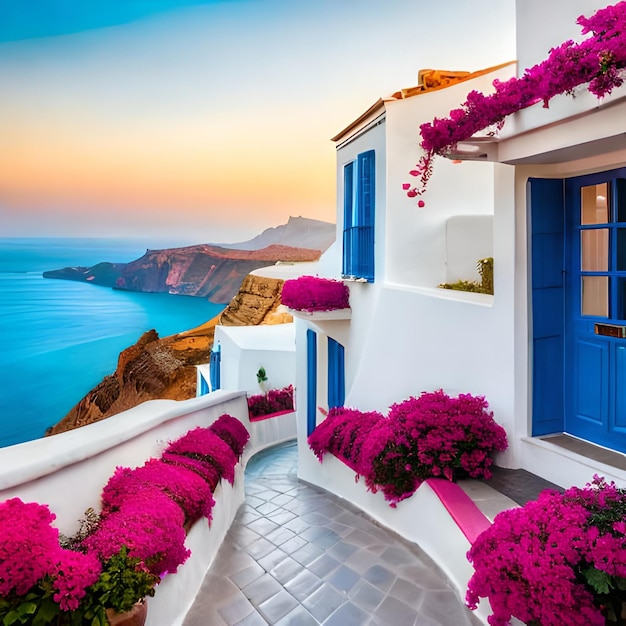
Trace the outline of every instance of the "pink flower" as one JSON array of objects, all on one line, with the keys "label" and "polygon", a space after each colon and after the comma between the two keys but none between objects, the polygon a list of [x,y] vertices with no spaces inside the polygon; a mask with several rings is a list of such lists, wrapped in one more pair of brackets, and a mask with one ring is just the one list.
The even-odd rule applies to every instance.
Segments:
[{"label": "pink flower", "polygon": [[296,279],[287,280],[283,285],[281,296],[281,302],[286,306],[295,310],[308,311],[325,311],[349,308],[349,288],[341,281],[311,276],[302,276]]},{"label": "pink flower", "polygon": [[[443,155],[460,142],[467,140],[479,131],[493,127],[495,132],[501,128],[507,116],[541,101],[548,107],[550,99],[559,94],[573,94],[575,89],[581,85],[587,84],[588,90],[599,98],[610,93],[624,83],[623,73],[626,66],[626,2],[622,1],[597,11],[589,18],[579,17],[577,23],[582,26],[582,34],[593,35],[579,43],[569,40],[550,50],[544,61],[528,69],[518,78],[512,78],[504,82],[495,79],[493,84],[495,91],[488,96],[474,90],[470,92],[461,107],[450,110],[448,118],[434,118],[432,122],[420,125],[421,146],[426,153],[419,164],[429,163],[434,155]],[[425,175],[420,165],[409,173],[415,176],[421,175],[420,185],[423,192],[431,174]]]}]

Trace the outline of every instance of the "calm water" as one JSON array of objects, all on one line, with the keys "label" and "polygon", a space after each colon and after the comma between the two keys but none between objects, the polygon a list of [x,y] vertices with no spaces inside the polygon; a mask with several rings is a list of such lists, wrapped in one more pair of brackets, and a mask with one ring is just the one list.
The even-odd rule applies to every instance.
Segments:
[{"label": "calm water", "polygon": [[125,292],[83,283],[42,278],[42,271],[77,265],[90,266],[100,261],[125,262],[139,258],[145,250],[182,245],[178,242],[141,242],[126,240],[70,239],[0,239],[0,447],[41,437],[47,428],[58,421],[92,388],[115,369],[119,352],[135,342],[144,331],[154,328],[162,337],[197,326],[218,314],[225,307],[191,297]]}]

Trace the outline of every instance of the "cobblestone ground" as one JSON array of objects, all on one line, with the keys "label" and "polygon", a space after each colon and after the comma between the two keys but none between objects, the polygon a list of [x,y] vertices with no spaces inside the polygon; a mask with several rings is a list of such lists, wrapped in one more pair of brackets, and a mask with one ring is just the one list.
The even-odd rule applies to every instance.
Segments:
[{"label": "cobblestone ground", "polygon": [[450,584],[437,567],[421,550],[376,525],[357,509],[329,494],[297,480],[297,449],[295,443],[266,450],[252,458],[246,469],[246,503],[241,507],[192,608],[185,619],[184,626],[317,626],[476,626],[480,622],[462,603]]}]

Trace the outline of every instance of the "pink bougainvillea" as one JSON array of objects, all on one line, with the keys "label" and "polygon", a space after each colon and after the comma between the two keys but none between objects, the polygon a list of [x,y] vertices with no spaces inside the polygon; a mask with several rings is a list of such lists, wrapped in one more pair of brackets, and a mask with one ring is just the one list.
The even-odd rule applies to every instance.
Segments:
[{"label": "pink bougainvillea", "polygon": [[489,478],[493,453],[507,448],[506,432],[495,422],[484,398],[462,394],[454,399],[440,390],[408,399],[391,407],[387,418],[376,412],[364,413],[357,410],[341,408],[331,410],[326,418],[309,436],[309,445],[320,461],[328,451],[344,460],[363,478],[369,490],[382,492],[392,506],[412,495],[424,479],[430,477],[444,477],[451,481],[464,476]]},{"label": "pink bougainvillea", "polygon": [[285,281],[281,295],[281,303],[294,310],[307,311],[326,311],[349,308],[349,288],[341,281],[311,276],[302,276],[298,278]]},{"label": "pink bougainvillea", "polygon": [[168,496],[182,508],[186,521],[195,520],[202,516],[210,520],[212,509],[215,504],[209,484],[197,473],[192,470],[181,465],[175,465],[156,459],[150,459],[141,467],[134,469],[118,467],[103,489],[102,496],[103,511],[107,511],[120,508],[126,500],[135,496],[143,491],[159,491]]},{"label": "pink bougainvillea", "polygon": [[249,413],[251,419],[285,411],[294,411],[294,389],[292,384],[282,389],[271,389],[266,393],[249,396],[247,400]]},{"label": "pink bougainvillea", "polygon": [[479,131],[492,128],[494,133],[502,127],[506,117],[538,102],[543,102],[546,107],[551,99],[558,94],[573,94],[577,87],[586,84],[589,91],[600,98],[608,94],[623,84],[626,65],[626,0],[599,10],[588,18],[580,16],[576,22],[582,26],[582,34],[591,36],[579,43],[569,40],[550,50],[547,58],[539,64],[525,70],[522,76],[512,78],[504,82],[494,80],[494,92],[488,95],[473,90],[469,93],[465,102],[458,108],[451,110],[448,117],[437,118],[420,126],[421,146],[425,153],[409,174],[419,179],[417,186],[406,182],[402,185],[408,196],[412,198],[423,194],[433,171],[433,160],[436,155],[443,155],[460,142],[467,140]]},{"label": "pink bougainvillea", "polygon": [[562,493],[549,490],[542,492],[537,500],[528,502],[525,506],[504,511],[497,515],[492,526],[480,534],[467,555],[475,570],[468,584],[467,601],[469,607],[476,609],[481,597],[488,597],[492,611],[487,621],[493,626],[507,626],[512,615],[526,623],[547,626],[566,624],[585,626],[601,626],[616,621],[626,596],[626,491],[596,476],[585,488],[574,487]]},{"label": "pink bougainvillea", "polygon": [[84,547],[103,560],[107,559],[118,553],[123,546],[127,547],[129,556],[140,560],[150,572],[158,576],[176,572],[179,565],[185,562],[191,553],[184,545],[186,534],[184,528],[185,517],[181,508],[165,494],[156,490],[140,492],[127,499],[115,510],[103,513],[96,531],[84,540]]},{"label": "pink bougainvillea", "polygon": [[230,446],[217,434],[208,428],[198,427],[190,430],[187,434],[173,442],[165,449],[165,453],[185,456],[214,466],[222,477],[232,484],[234,483],[234,475],[237,458]]},{"label": "pink bougainvillea", "polygon": [[227,414],[223,414],[214,422],[209,426],[209,430],[216,434],[226,442],[231,448],[236,457],[240,458],[246,445],[249,440],[250,434],[240,420]]},{"label": "pink bougainvillea", "polygon": [[[0,503],[0,598],[9,596],[14,599],[32,592],[34,597],[44,597],[50,593],[47,589],[53,589],[53,598],[62,612],[76,610],[88,587],[97,581],[101,571],[101,565],[98,559],[93,556],[67,550],[60,547],[58,530],[51,525],[56,516],[52,514],[47,506],[36,503],[25,503],[17,497]],[[41,585],[41,589],[34,590]]]}]

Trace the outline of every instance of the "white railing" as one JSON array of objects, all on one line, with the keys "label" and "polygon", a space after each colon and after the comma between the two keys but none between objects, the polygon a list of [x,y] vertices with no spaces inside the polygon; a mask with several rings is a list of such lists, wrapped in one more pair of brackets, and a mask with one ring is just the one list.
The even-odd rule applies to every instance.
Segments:
[{"label": "white railing", "polygon": [[46,503],[56,516],[55,524],[63,534],[72,535],[78,528],[78,521],[89,507],[100,510],[100,492],[118,466],[138,467],[151,457],[158,457],[166,444],[198,426],[207,427],[224,413],[240,419],[252,436],[237,470],[234,485],[223,482],[217,486],[211,527],[204,518],[195,524],[188,535],[186,544],[193,554],[174,575],[168,576],[161,582],[154,597],[149,599],[147,626],[179,626],[194,600],[202,582],[244,498],[244,470],[249,457],[267,447],[296,437],[295,413],[251,424],[249,420],[245,391],[217,391],[210,394],[184,401],[154,400],[96,423],[56,435],[0,449],[0,502],[16,496],[26,502]]}]

